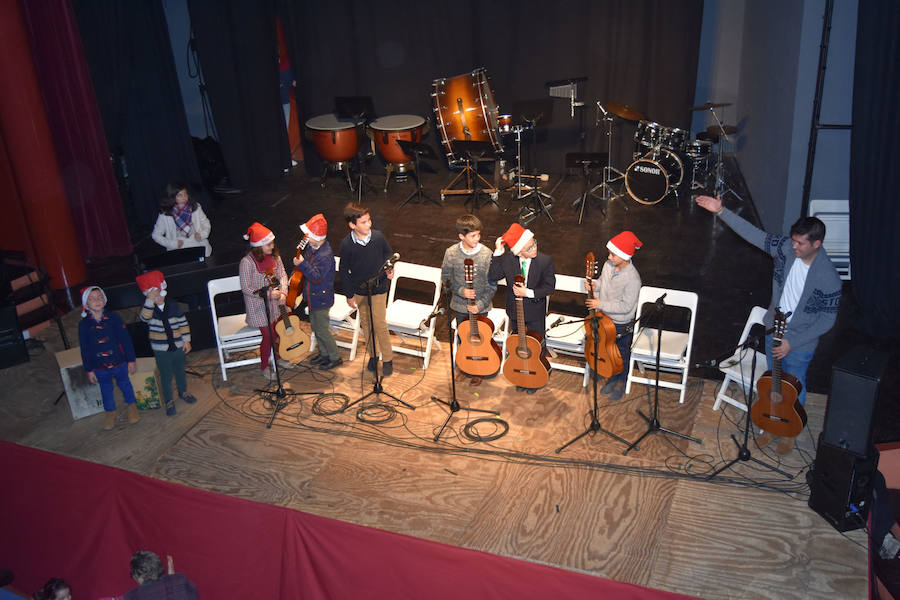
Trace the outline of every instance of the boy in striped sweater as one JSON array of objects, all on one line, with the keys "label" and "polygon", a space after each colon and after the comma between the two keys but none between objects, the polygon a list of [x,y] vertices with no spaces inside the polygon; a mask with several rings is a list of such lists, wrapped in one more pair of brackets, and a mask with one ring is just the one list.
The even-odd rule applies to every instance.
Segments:
[{"label": "boy in striped sweater", "polygon": [[139,314],[140,319],[148,324],[150,342],[160,374],[160,385],[166,408],[166,415],[171,416],[177,414],[171,388],[171,380],[174,376],[180,399],[186,403],[193,404],[197,399],[187,392],[185,365],[185,355],[191,351],[190,327],[183,313],[174,301],[166,302],[166,285],[163,274],[159,271],[152,271],[137,277],[136,281],[146,298],[145,302]]}]

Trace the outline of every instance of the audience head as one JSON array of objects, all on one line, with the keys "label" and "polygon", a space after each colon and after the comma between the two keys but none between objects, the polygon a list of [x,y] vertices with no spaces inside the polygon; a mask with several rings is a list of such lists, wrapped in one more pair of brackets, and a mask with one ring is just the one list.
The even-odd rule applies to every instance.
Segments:
[{"label": "audience head", "polygon": [[34,594],[34,600],[71,600],[72,598],[70,585],[65,580],[58,578],[51,578],[45,583],[43,587]]},{"label": "audience head", "polygon": [[165,574],[165,571],[161,560],[158,555],[152,552],[143,550],[139,550],[130,558],[130,573],[135,582],[141,585],[155,581]]}]

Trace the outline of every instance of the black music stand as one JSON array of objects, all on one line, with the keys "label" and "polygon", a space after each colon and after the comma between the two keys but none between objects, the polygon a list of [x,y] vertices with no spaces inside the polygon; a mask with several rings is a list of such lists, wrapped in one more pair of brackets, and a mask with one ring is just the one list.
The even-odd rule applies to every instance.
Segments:
[{"label": "black music stand", "polygon": [[643,322],[641,327],[656,327],[657,333],[655,360],[656,373],[655,378],[655,396],[651,406],[651,416],[646,416],[638,409],[638,414],[647,422],[648,428],[637,440],[624,451],[622,455],[626,455],[633,449],[639,449],[638,445],[644,438],[653,433],[661,433],[674,436],[700,444],[702,440],[662,427],[659,420],[659,386],[661,342],[664,320],[665,304],[664,299],[667,294],[663,294],[654,303],[651,313],[646,313],[642,310],[641,315],[632,326],[643,319],[651,322]]},{"label": "black music stand", "polygon": [[[512,118],[513,124],[527,124],[534,132],[530,149],[530,167],[534,169],[534,158],[533,153],[537,135],[536,126],[538,122],[548,126],[552,121],[553,97],[534,100],[520,101],[513,104]],[[537,187],[537,176],[532,175],[530,178],[535,182],[526,194],[522,195],[516,199],[524,203],[518,214],[517,220],[526,224],[543,214],[547,216],[550,221],[554,222],[550,210],[553,204],[553,199],[551,195],[541,191]],[[521,163],[518,169],[522,170]]]},{"label": "black music stand", "polygon": [[[478,200],[479,192],[489,194],[490,201],[499,206],[495,199],[498,192],[485,178],[478,173],[478,163],[485,157],[493,160],[495,156],[493,145],[489,141],[469,140],[451,140],[451,147],[454,155],[462,155],[466,156],[464,169],[457,174],[447,187],[441,190],[442,201],[445,195],[474,195],[465,204],[472,203],[472,213],[480,207]],[[452,188],[465,176],[465,188],[457,189]],[[484,187],[479,187],[480,180]]]},{"label": "black music stand", "polygon": [[[566,168],[575,168],[580,167],[582,171],[583,185],[581,195],[573,202],[573,206],[580,206],[579,211],[578,223],[581,224],[587,211],[587,205],[592,198],[596,199],[603,200],[602,196],[597,195],[596,188],[590,189],[591,175],[594,169],[607,161],[608,154],[604,153],[567,153],[565,157],[565,164]],[[605,219],[606,213],[602,205],[598,208]]]},{"label": "black music stand", "polygon": [[412,155],[414,159],[414,175],[416,182],[416,190],[409,194],[398,206],[399,209],[416,199],[414,203],[418,204],[422,204],[424,199],[437,205],[442,207],[442,203],[434,199],[424,192],[424,188],[421,183],[420,176],[420,158],[430,159],[433,160],[438,158],[431,145],[418,142],[403,140],[397,140],[397,144],[406,155]]},{"label": "black music stand", "polygon": [[377,192],[378,188],[368,180],[366,173],[366,165],[369,159],[374,156],[374,151],[361,140],[365,140],[365,131],[369,123],[376,115],[372,98],[367,96],[335,96],[334,101],[335,113],[338,118],[353,119],[356,125],[358,144],[357,156],[358,166],[358,183],[357,188],[358,200],[360,204],[365,191],[364,186],[368,187],[370,191]]}]

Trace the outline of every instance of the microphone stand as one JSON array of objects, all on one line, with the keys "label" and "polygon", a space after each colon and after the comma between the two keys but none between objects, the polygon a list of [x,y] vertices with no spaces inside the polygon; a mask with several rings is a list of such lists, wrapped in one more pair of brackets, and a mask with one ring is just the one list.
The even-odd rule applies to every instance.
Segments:
[{"label": "microphone stand", "polygon": [[[479,412],[498,416],[501,414],[497,411],[468,407],[462,407],[457,400],[455,380],[455,352],[453,348],[453,343],[456,333],[453,329],[452,324],[453,313],[450,307],[451,295],[449,290],[449,286],[445,283],[443,286],[443,293],[446,299],[448,326],[448,332],[450,336],[450,360],[451,400],[448,402],[435,396],[431,396],[432,401],[446,406],[450,411],[434,438],[435,442],[439,441],[440,436],[449,423],[454,414],[461,410],[465,410],[469,412]],[[426,323],[435,317],[437,315],[433,315],[426,319]]]},{"label": "microphone stand", "polygon": [[638,445],[644,438],[653,433],[661,433],[678,437],[698,444],[702,443],[700,439],[662,427],[659,420],[659,386],[661,343],[665,294],[655,301],[655,313],[657,317],[657,330],[656,357],[655,396],[651,408],[652,417],[645,416],[639,409],[637,413],[647,422],[648,430],[643,434],[630,446],[622,454],[626,455],[633,449],[639,449]]},{"label": "microphone stand", "polygon": [[[595,310],[591,310],[591,317],[590,325],[593,335],[593,352],[592,371],[591,375],[593,386],[593,407],[591,411],[591,421],[586,430],[554,451],[558,454],[567,447],[588,434],[596,434],[598,431],[607,435],[624,444],[629,445],[628,441],[602,427],[598,418],[598,395],[597,356],[599,349],[599,319]],[[637,441],[628,447],[636,447]]]},{"label": "microphone stand", "polygon": [[753,354],[751,359],[750,390],[749,394],[745,394],[746,408],[743,443],[739,443],[734,434],[729,435],[737,447],[737,453],[736,457],[706,477],[707,481],[711,480],[724,471],[730,468],[739,462],[751,461],[774,472],[784,476],[789,480],[793,479],[793,475],[753,457],[749,448],[749,434],[751,427],[751,421],[750,412],[753,401],[754,388],[757,359],[757,347],[759,340],[758,336],[749,335],[745,343],[737,346],[732,352],[741,349],[750,349]]},{"label": "microphone stand", "polygon": [[375,379],[372,390],[366,394],[356,399],[345,407],[344,411],[374,395],[377,397],[383,395],[390,398],[414,411],[416,407],[408,403],[384,390],[382,384],[382,379],[376,347],[374,322],[374,318],[372,306],[372,290],[378,279],[384,274],[383,270],[364,283],[365,288],[368,293],[366,297],[369,313],[371,349],[370,349],[374,364],[375,370]]}]

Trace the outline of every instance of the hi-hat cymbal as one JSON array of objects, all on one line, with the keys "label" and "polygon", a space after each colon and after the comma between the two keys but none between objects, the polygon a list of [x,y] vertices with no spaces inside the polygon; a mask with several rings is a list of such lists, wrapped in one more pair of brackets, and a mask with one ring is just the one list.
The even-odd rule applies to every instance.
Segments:
[{"label": "hi-hat cymbal", "polygon": [[645,116],[639,111],[623,103],[618,103],[614,102],[612,103],[607,103],[605,106],[609,112],[611,112],[615,115],[627,120],[638,121],[644,120]]},{"label": "hi-hat cymbal", "polygon": [[727,102],[729,103],[718,103],[708,102],[704,104],[696,106],[690,108],[690,111],[708,110],[714,108],[726,107],[731,105],[733,103]]},{"label": "hi-hat cymbal", "polygon": [[723,125],[721,130],[718,125],[711,125],[707,127],[707,133],[714,135],[719,135],[724,130],[725,135],[731,135],[736,134],[738,130],[736,126],[730,125]]}]

